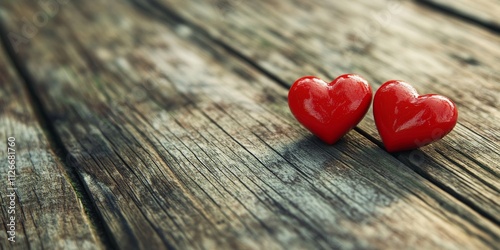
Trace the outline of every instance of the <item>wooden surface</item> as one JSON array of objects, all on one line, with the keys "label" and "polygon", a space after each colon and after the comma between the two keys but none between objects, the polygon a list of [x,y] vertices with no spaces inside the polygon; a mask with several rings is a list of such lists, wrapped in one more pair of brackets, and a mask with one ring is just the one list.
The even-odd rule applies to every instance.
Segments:
[{"label": "wooden surface", "polygon": [[500,5],[498,1],[484,0],[471,1],[467,0],[457,0],[453,1],[437,0],[416,0],[425,5],[443,12],[449,15],[457,17],[465,21],[478,25],[495,32],[500,32]]},{"label": "wooden surface", "polygon": [[[330,4],[320,1],[310,1],[301,8],[294,8],[295,3],[280,2],[280,8],[293,11],[283,15],[265,4],[237,5],[222,21],[215,15],[209,12],[211,6],[203,1],[165,1],[165,5],[155,6],[167,12],[165,16],[172,16],[178,12],[185,15],[201,29],[206,29],[211,37],[233,48],[243,48],[240,55],[256,63],[262,70],[280,78],[281,82],[288,86],[300,75],[314,74],[330,80],[344,72],[355,72],[365,76],[375,89],[388,79],[404,79],[412,83],[421,93],[446,93],[457,103],[460,113],[460,122],[447,139],[419,151],[394,155],[400,160],[425,176],[439,186],[452,192],[459,198],[500,223],[500,207],[498,182],[500,153],[498,126],[500,101],[500,76],[497,70],[500,57],[499,37],[476,27],[453,20],[414,4],[382,1],[371,1],[366,4]],[[341,5],[344,12],[334,13],[335,19],[344,20],[343,25],[332,25],[325,21],[331,17],[325,12],[324,19],[309,17],[307,26],[295,20],[308,17],[310,11],[335,10],[337,5]],[[370,111],[358,128],[377,144],[381,143]],[[366,14],[366,9],[374,10],[374,18]],[[297,35],[305,39],[291,39]],[[275,25],[287,29],[274,29]],[[372,18],[378,25],[371,25]],[[432,23],[439,23],[439,26],[432,27]],[[331,36],[325,30],[337,34]],[[380,24],[379,20],[389,20]],[[479,143],[467,143],[471,140]],[[262,27],[257,29],[247,27]]]},{"label": "wooden surface", "polygon": [[[146,1],[59,1],[45,6],[25,0],[1,2],[2,40],[15,64],[2,56],[2,139],[13,133],[34,148],[19,147],[19,158],[29,162],[37,174],[20,173],[20,192],[29,202],[18,205],[35,219],[44,216],[52,230],[41,231],[28,220],[18,234],[23,243],[0,242],[6,248],[72,247],[87,249],[106,247],[130,248],[223,249],[496,249],[500,244],[499,211],[500,114],[499,35],[492,30],[415,2],[374,1],[342,2],[302,1],[186,1],[168,0]],[[453,99],[459,107],[459,123],[453,132],[442,140],[418,150],[395,154],[384,152],[370,112],[358,127],[333,146],[326,145],[310,134],[293,119],[286,102],[287,89],[298,76],[313,74],[328,79],[347,72],[355,72],[367,78],[374,89],[387,79],[403,79],[412,83],[422,93],[441,93]],[[41,20],[42,11],[49,14],[47,20],[28,32],[25,20]],[[43,193],[56,177],[64,186],[49,194]],[[37,200],[32,195],[37,185],[41,187]],[[13,40],[14,35],[30,36],[24,40]],[[28,125],[11,126],[20,119]],[[53,152],[63,155],[62,162]]]},{"label": "wooden surface", "polygon": [[[68,170],[49,143],[34,111],[23,83],[3,50],[0,50],[0,134],[2,141],[0,156],[2,160],[0,175],[2,190],[0,200],[2,206],[0,220],[2,227],[0,233],[1,247],[6,249],[10,246],[19,249],[26,249],[30,247],[51,249],[74,248],[90,249],[103,247],[95,231],[89,224],[90,220],[85,212],[77,193],[71,183]],[[11,170],[8,163],[8,140],[11,136],[15,139],[10,151],[15,156],[16,168]],[[7,234],[12,215],[14,218],[16,235]],[[16,198],[10,203],[12,194]],[[9,238],[16,242],[10,244]]]}]

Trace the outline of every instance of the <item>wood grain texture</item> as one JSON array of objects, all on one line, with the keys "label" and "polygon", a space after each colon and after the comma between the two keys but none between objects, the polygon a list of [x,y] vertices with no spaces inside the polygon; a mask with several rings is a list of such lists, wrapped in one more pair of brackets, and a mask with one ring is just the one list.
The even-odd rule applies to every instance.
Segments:
[{"label": "wood grain texture", "polygon": [[[156,11],[146,5],[102,0],[93,2],[79,1],[69,3],[43,27],[29,43],[24,44],[18,55],[34,79],[34,84],[62,141],[77,164],[77,170],[96,203],[114,243],[120,248],[131,248],[294,249],[328,248],[349,249],[371,248],[394,249],[417,247],[429,249],[492,248],[499,244],[500,231],[498,227],[409,169],[355,130],[334,146],[325,145],[301,128],[290,115],[286,103],[286,90],[257,70],[243,62],[193,28],[167,18],[160,22],[151,17]],[[11,31],[23,23],[20,17],[32,15],[39,10],[27,1],[3,4],[8,11],[7,25]]]},{"label": "wood grain texture", "polygon": [[[0,212],[0,222],[2,226],[0,233],[0,249],[93,249],[103,247],[91,226],[80,201],[71,184],[62,162],[54,153],[35,115],[23,84],[10,63],[2,47],[0,51],[0,136],[2,140],[0,148],[0,177],[1,181]],[[15,205],[10,206],[10,195],[13,190],[8,190],[8,173],[9,167],[7,149],[7,137],[15,137],[16,176],[14,180],[15,196]],[[7,226],[10,221],[10,216],[15,216],[16,230],[15,242],[8,241]],[[14,213],[8,213],[13,209]]]},{"label": "wood grain texture", "polygon": [[[498,224],[500,220],[499,178],[500,174],[500,136],[498,122],[500,118],[500,77],[499,73],[500,49],[500,37],[478,27],[427,9],[413,2],[385,1],[310,1],[306,3],[301,1],[232,2],[202,1],[151,0],[152,5],[164,12],[164,18],[170,17],[190,25],[199,33],[204,33],[214,41],[228,47],[237,55],[253,63],[255,67],[288,86],[297,78],[304,75],[316,75],[328,81],[341,74],[351,72],[360,74],[369,80],[375,90],[384,82],[390,79],[401,79],[413,84],[420,93],[438,93],[448,96],[457,103],[459,110],[459,121],[454,131],[442,140],[429,146],[409,152],[394,154],[397,158],[431,181]],[[370,111],[358,127],[360,132],[366,135],[378,144],[382,145]]]},{"label": "wood grain texture", "polygon": [[436,8],[440,10],[457,16],[458,17],[489,29],[498,33],[500,32],[500,2],[496,0],[479,0],[475,1],[469,0],[458,0],[454,1],[436,0],[416,0],[416,1]]}]

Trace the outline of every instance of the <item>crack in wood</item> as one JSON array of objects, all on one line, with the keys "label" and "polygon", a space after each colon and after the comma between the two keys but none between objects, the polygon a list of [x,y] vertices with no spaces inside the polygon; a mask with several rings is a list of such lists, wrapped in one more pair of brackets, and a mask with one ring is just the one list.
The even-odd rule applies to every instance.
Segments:
[{"label": "crack in wood", "polygon": [[[428,8],[433,10],[458,19],[459,20],[473,24],[490,31],[495,33],[500,34],[500,26],[496,23],[481,19],[471,14],[459,9],[453,7],[449,5],[440,3],[439,1],[427,0],[413,0],[417,3]],[[471,61],[467,63],[475,64],[478,61]]]}]

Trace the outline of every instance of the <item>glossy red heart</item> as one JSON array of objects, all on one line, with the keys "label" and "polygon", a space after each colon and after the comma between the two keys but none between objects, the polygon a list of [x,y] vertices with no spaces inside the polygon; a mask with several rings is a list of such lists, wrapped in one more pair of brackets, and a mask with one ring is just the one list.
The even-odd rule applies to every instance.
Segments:
[{"label": "glossy red heart", "polygon": [[303,77],[295,81],[290,90],[288,96],[288,103],[291,111],[298,121],[306,128],[326,143],[333,144],[345,134],[359,123],[369,109],[372,97],[372,91],[370,85],[364,79],[359,76],[351,74],[346,74],[338,77],[329,83],[312,76]]},{"label": "glossy red heart", "polygon": [[458,113],[456,106],[450,99],[440,95],[431,94],[419,96],[416,90],[410,84],[400,81],[392,80],[383,84],[377,91],[374,98],[373,111],[375,123],[387,151],[392,152],[413,149],[423,146],[440,139],[450,132],[454,127],[457,121]]}]

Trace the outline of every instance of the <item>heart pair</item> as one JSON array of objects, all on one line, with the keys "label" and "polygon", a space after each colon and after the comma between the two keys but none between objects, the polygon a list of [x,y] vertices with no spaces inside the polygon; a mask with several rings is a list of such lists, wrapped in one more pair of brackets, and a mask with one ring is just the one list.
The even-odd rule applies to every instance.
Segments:
[{"label": "heart pair", "polygon": [[[373,103],[373,112],[375,123],[387,151],[392,152],[417,148],[423,146],[440,139],[450,132],[456,124],[458,115],[457,109],[454,103],[446,97],[433,94],[419,96],[414,88],[409,84],[402,81],[392,80],[383,84],[376,92]],[[288,94],[288,101],[291,112],[302,125],[326,143],[333,144],[358,124],[368,111],[372,98],[372,89],[366,80],[359,76],[352,74],[345,74],[338,77],[329,83],[312,76],[303,77],[295,81]]]}]

